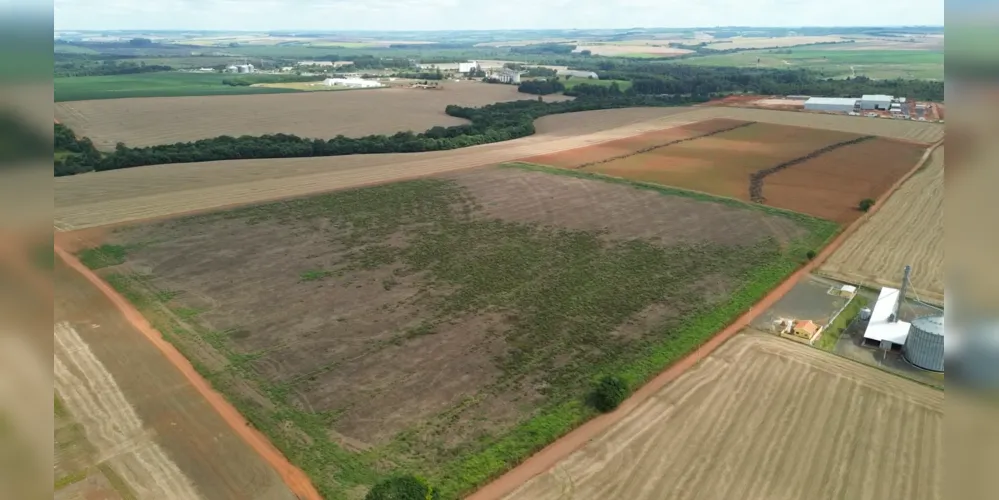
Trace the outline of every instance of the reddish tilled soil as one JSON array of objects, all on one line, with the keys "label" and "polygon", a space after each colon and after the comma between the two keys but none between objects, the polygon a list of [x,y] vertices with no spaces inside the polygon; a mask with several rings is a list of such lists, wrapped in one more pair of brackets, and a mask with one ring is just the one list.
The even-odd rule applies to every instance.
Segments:
[{"label": "reddish tilled soil", "polygon": [[851,134],[838,132],[758,123],[746,127],[674,145],[587,168],[584,170],[630,179],[657,183],[749,201],[749,174],[806,154],[827,145],[853,138]]},{"label": "reddish tilled soil", "polygon": [[628,154],[632,152],[682,139],[691,138],[718,130],[726,129],[745,122],[737,120],[721,119],[713,119],[667,129],[659,130],[596,145],[562,152],[525,158],[524,162],[567,168],[573,168],[587,163],[604,160]]},{"label": "reddish tilled soil", "polygon": [[767,205],[788,209],[839,222],[849,222],[863,214],[857,208],[860,201],[867,198],[876,199],[911,168],[922,156],[925,148],[918,145],[884,139],[874,139],[834,150],[813,159],[767,176],[764,181],[763,192]]}]

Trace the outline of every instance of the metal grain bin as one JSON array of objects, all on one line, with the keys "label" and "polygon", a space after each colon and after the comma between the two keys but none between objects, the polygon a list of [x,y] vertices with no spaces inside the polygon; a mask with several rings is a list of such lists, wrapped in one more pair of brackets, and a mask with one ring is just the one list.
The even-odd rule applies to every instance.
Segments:
[{"label": "metal grain bin", "polygon": [[912,321],[909,332],[902,350],[906,360],[917,367],[927,370],[939,372],[944,372],[944,316],[927,316],[918,318]]}]

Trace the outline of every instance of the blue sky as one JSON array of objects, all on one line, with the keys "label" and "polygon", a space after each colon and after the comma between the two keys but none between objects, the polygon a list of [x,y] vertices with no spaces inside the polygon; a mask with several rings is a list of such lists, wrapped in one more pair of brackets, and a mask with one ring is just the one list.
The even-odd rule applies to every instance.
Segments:
[{"label": "blue sky", "polygon": [[942,25],[944,21],[944,0],[879,1],[861,0],[485,0],[54,0],[55,29],[195,29],[250,30],[290,29],[299,30],[409,30],[472,29],[608,28],[718,26],[845,26],[868,25]]}]

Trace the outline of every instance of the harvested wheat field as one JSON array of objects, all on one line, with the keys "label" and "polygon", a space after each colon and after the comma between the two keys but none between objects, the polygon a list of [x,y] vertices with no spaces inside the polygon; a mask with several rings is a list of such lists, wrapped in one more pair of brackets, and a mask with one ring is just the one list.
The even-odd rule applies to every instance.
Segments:
[{"label": "harvested wheat field", "polygon": [[165,332],[228,399],[314,480],[324,497],[359,497],[378,479],[405,467],[431,479],[449,499],[467,493],[597,413],[585,404],[595,376],[613,372],[637,383],[647,379],[715,334],[807,259],[801,249],[818,247],[837,229],[832,223],[750,204],[566,175],[564,170],[494,167],[119,228],[78,254]]},{"label": "harvested wheat field", "polygon": [[[332,138],[338,135],[352,137],[408,131],[421,132],[434,126],[464,125],[465,120],[447,115],[444,111],[448,104],[475,106],[536,97],[518,92],[516,86],[463,82],[445,84],[443,91],[395,88],[306,93],[218,96],[137,98],[63,102],[55,104],[55,117],[80,135],[90,137],[99,149],[112,151],[118,141],[134,147],[184,142],[224,135],[236,136],[284,133],[313,138]],[[558,96],[546,96],[547,100],[566,99]]]},{"label": "harvested wheat field", "polygon": [[932,153],[927,164],[902,185],[869,220],[844,242],[820,268],[820,273],[843,281],[896,287],[900,285],[901,270],[907,264],[913,266],[912,285],[921,299],[942,304],[944,293],[944,228],[943,217],[944,189],[944,149],[942,145]]},{"label": "harvested wheat field", "polygon": [[266,201],[500,163],[583,147],[663,129],[719,118],[832,130],[849,133],[856,129],[860,133],[889,137],[930,140],[942,138],[943,128],[937,124],[892,120],[862,120],[852,117],[753,109],[705,107],[680,107],[676,108],[639,108],[595,111],[549,116],[537,120],[537,135],[506,142],[442,152],[335,157],[244,160],[151,166],[55,178],[56,229],[70,230],[234,205]]},{"label": "harvested wheat field", "polygon": [[943,499],[943,393],[872,368],[769,335],[740,334],[600,436],[547,472],[533,479],[508,496],[509,500],[603,499],[616,498],[635,500],[738,499],[752,500],[845,498],[850,499],[887,498],[930,500]]}]

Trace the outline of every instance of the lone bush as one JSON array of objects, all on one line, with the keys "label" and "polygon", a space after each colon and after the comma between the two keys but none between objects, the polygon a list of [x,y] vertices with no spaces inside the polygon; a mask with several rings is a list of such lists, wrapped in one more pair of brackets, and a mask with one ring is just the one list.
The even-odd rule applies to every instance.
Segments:
[{"label": "lone bush", "polygon": [[861,200],[858,206],[859,209],[864,212],[868,212],[874,205],[876,201],[870,198],[865,199]]},{"label": "lone bush", "polygon": [[414,475],[403,475],[393,477],[382,481],[376,484],[368,493],[365,497],[365,500],[437,500],[440,498],[439,493],[422,478]]},{"label": "lone bush", "polygon": [[620,404],[628,395],[628,389],[627,385],[621,378],[614,376],[605,376],[599,382],[592,396],[592,403],[594,407],[602,412],[608,412],[617,408]]},{"label": "lone bush", "polygon": [[817,253],[813,250],[808,250],[806,254],[806,258],[809,260],[811,260],[815,258],[816,254]]}]

